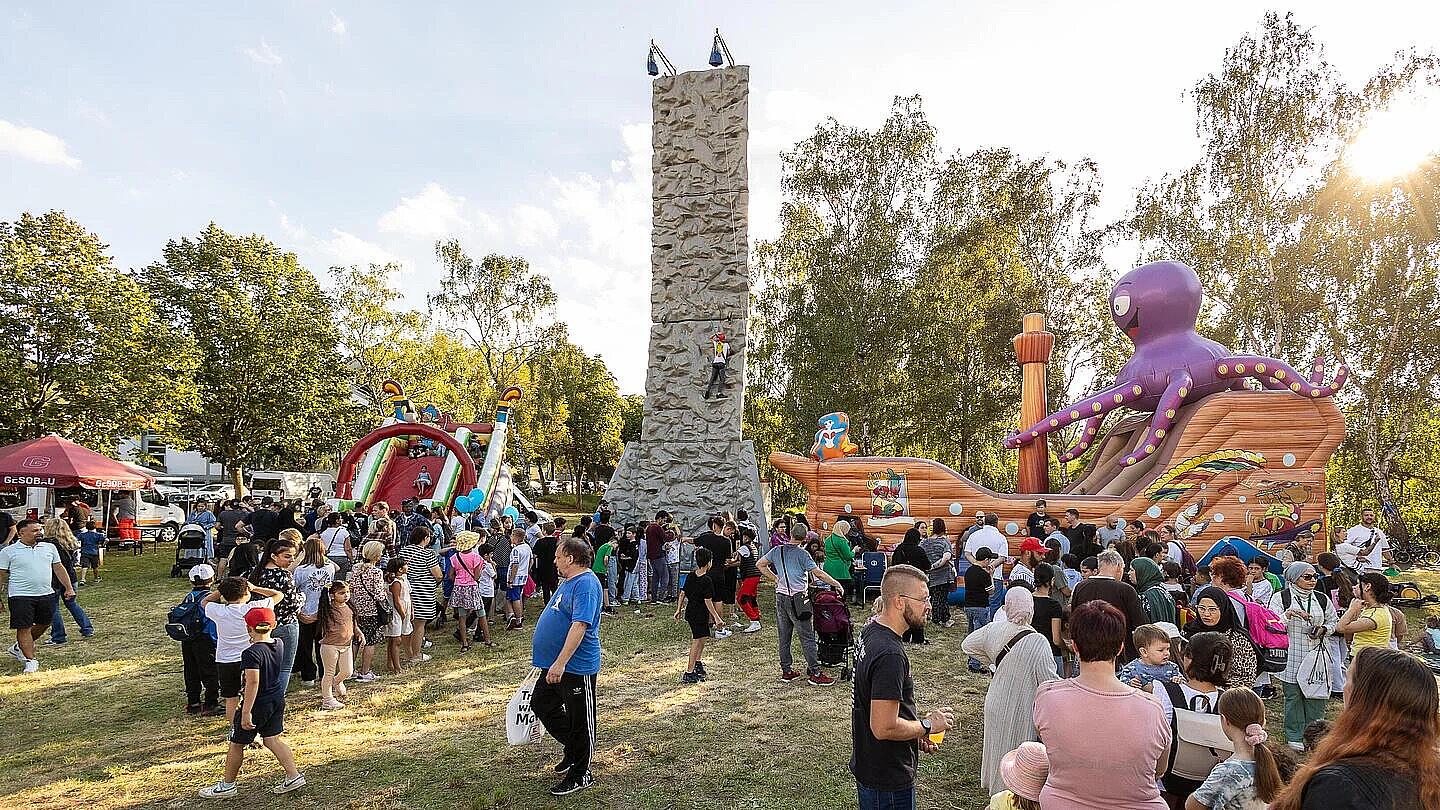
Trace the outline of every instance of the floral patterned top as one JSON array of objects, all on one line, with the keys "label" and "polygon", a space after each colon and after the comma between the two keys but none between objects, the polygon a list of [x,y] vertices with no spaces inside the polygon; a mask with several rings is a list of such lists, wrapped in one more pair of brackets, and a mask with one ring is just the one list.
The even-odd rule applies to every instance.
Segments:
[{"label": "floral patterned top", "polygon": [[348,578],[350,589],[350,603],[354,612],[357,617],[375,617],[378,613],[377,597],[383,598],[386,591],[383,575],[379,568],[368,562],[361,562],[355,565]]},{"label": "floral patterned top", "polygon": [[259,572],[255,579],[255,585],[279,591],[282,595],[276,602],[274,609],[277,625],[287,625],[297,621],[296,615],[303,602],[299,590],[290,571],[281,567],[269,566]]}]

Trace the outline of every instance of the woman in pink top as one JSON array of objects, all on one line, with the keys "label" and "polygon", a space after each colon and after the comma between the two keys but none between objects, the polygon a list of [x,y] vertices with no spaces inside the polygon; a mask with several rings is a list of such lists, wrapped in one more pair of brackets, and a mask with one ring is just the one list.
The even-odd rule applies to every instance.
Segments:
[{"label": "woman in pink top", "polygon": [[461,531],[455,537],[456,552],[451,562],[450,575],[454,582],[449,606],[457,611],[459,624],[458,629],[461,645],[461,652],[468,652],[471,647],[473,635],[470,626],[470,613],[478,613],[484,632],[484,643],[489,644],[488,626],[484,626],[486,607],[481,595],[479,582],[488,563],[475,550],[481,538],[474,531]]},{"label": "woman in pink top", "polygon": [[1113,664],[1123,647],[1126,633],[1126,616],[1108,603],[1093,600],[1076,608],[1071,619],[1072,642],[1081,661],[1078,678],[1051,681],[1038,686],[1033,715],[1037,734],[1049,753],[1051,769],[1039,803],[1047,810],[1168,810],[1156,784],[1165,770],[1172,735],[1161,706],[1151,695],[1119,682]]}]

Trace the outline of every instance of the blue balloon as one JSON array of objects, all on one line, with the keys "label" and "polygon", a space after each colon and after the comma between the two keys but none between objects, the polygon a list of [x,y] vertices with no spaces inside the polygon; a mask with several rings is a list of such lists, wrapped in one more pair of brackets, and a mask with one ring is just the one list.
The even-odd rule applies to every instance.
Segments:
[{"label": "blue balloon", "polygon": [[479,502],[483,501],[484,493],[478,486],[469,491],[468,496],[478,503]]},{"label": "blue balloon", "polygon": [[521,518],[518,510],[515,506],[511,505],[505,508],[502,513],[504,515],[508,515],[517,521]]},{"label": "blue balloon", "polygon": [[472,499],[468,496],[461,496],[455,499],[455,505],[458,510],[463,513],[470,513],[474,511],[476,506]]}]

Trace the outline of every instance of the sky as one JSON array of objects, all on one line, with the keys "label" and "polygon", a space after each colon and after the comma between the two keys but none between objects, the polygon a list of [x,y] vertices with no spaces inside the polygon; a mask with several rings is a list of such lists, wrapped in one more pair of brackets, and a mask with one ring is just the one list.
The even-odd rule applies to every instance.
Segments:
[{"label": "sky", "polygon": [[[417,309],[439,280],[434,241],[456,236],[474,257],[494,252],[523,256],[554,284],[573,341],[604,358],[626,394],[643,392],[649,327],[649,100],[644,54],[653,37],[680,70],[705,69],[714,27],[720,27],[738,63],[751,65],[750,239],[772,238],[778,227],[780,155],[827,117],[867,128],[882,121],[894,96],[920,93],[946,153],[1003,144],[1027,156],[1098,160],[1105,185],[1102,214],[1118,217],[1140,183],[1194,163],[1200,148],[1184,90],[1220,64],[1225,48],[1260,24],[1263,8],[1255,3],[973,2],[482,3],[180,2],[65,4],[21,1],[0,12],[0,221],[54,208],[64,210],[108,243],[119,267],[148,266],[169,239],[196,234],[211,221],[232,232],[265,234],[319,274],[332,265],[395,261],[404,268],[394,281]],[[1360,83],[1397,48],[1440,49],[1440,2],[1308,2],[1295,4],[1345,78]]]}]

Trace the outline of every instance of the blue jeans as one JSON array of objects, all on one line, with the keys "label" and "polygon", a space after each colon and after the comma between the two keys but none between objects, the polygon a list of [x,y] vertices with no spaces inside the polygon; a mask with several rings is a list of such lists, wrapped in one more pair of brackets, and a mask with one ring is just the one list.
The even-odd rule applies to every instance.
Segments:
[{"label": "blue jeans", "polygon": [[[980,628],[990,623],[991,615],[989,607],[972,607],[966,606],[965,613],[968,625],[968,632],[974,632]],[[970,657],[967,662],[972,668],[980,665],[977,659]]]},{"label": "blue jeans", "polygon": [[282,690],[287,688],[291,675],[298,650],[299,640],[299,622],[293,619],[287,624],[279,624],[272,632],[272,638],[283,639],[283,654],[280,678],[283,685]]},{"label": "blue jeans", "polygon": [[[68,610],[81,631],[82,635],[87,637],[94,633],[94,629],[89,618],[79,604],[77,598],[73,596],[62,600],[64,607]],[[62,597],[59,591],[52,593],[52,603],[53,617],[51,627],[51,638],[53,643],[64,643],[67,639],[66,629],[62,620],[62,613],[60,609]]]},{"label": "blue jeans", "polygon": [[857,791],[859,803],[859,810],[914,810],[916,795],[914,787],[896,790],[878,790],[870,788],[857,782]]},{"label": "blue jeans", "polygon": [[650,560],[649,583],[649,590],[648,597],[651,602],[662,601],[667,598],[670,587],[669,577],[670,569],[663,557],[655,560]]},{"label": "blue jeans", "polygon": [[615,558],[613,555],[606,560],[607,576],[607,589],[611,605],[617,601],[617,589],[619,588],[618,575],[618,566]]}]

